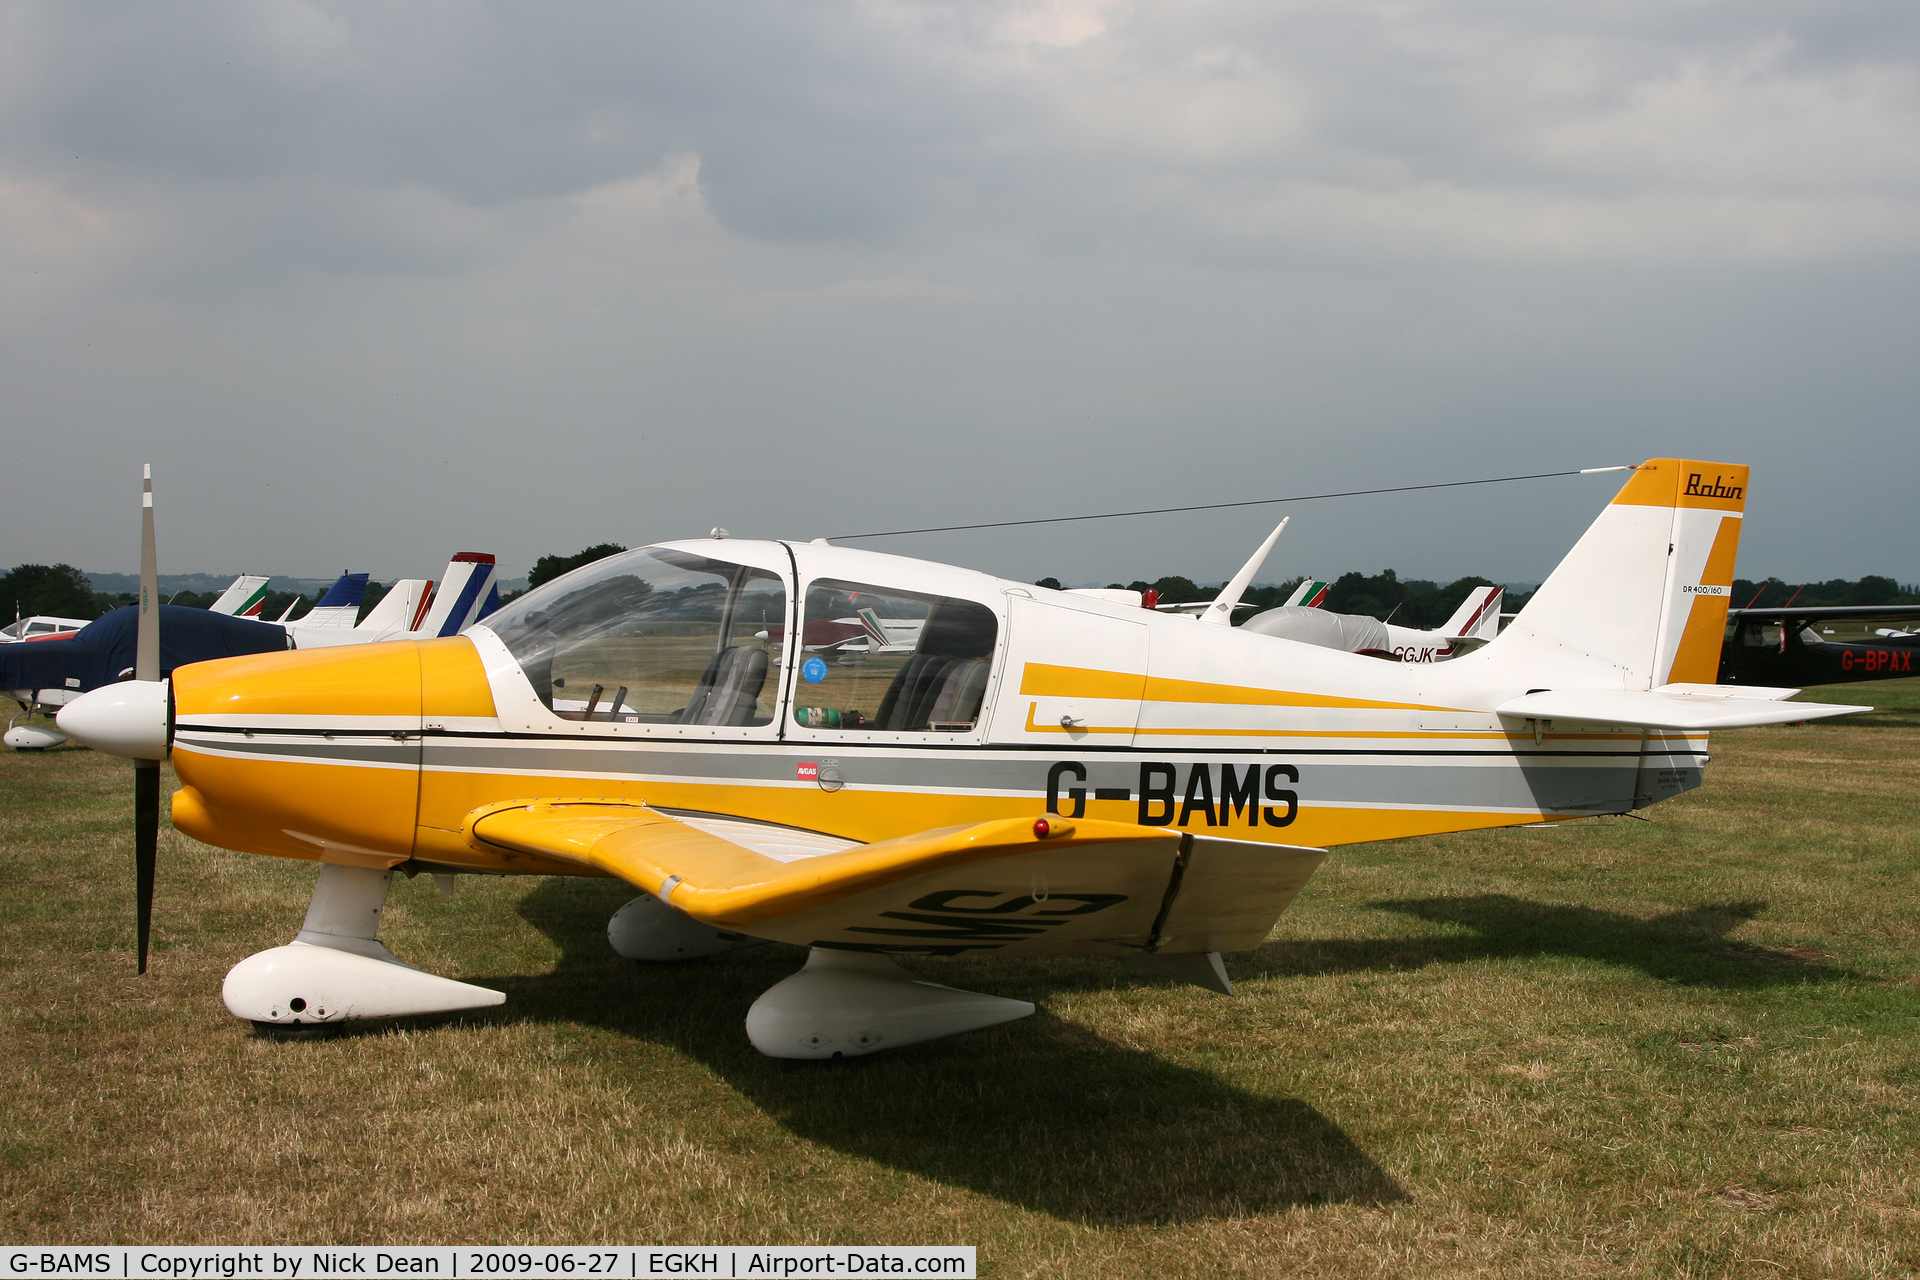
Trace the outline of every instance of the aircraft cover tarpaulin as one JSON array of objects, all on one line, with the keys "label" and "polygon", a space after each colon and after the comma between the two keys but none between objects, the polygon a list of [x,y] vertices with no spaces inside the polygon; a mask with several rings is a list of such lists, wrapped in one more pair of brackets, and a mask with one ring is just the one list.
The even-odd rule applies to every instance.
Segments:
[{"label": "aircraft cover tarpaulin", "polygon": [[[64,639],[0,645],[0,690],[68,689],[89,690],[113,683],[134,665],[138,609],[131,605],[112,611]],[[283,627],[181,606],[160,605],[161,676],[166,679],[175,667],[218,658],[289,649],[289,634]]]},{"label": "aircraft cover tarpaulin", "polygon": [[1301,606],[1281,606],[1256,615],[1242,624],[1242,630],[1253,633],[1270,635],[1348,652],[1385,651],[1390,647],[1386,625],[1377,619],[1360,615],[1347,615]]}]

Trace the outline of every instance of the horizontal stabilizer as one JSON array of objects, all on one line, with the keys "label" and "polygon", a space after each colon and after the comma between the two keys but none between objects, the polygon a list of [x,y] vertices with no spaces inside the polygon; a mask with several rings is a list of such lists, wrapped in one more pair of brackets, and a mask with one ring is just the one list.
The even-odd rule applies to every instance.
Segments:
[{"label": "horizontal stabilizer", "polygon": [[1579,689],[1540,691],[1504,702],[1494,709],[1502,716],[1575,721],[1680,730],[1703,730],[1789,723],[1869,711],[1870,706],[1783,702],[1772,698],[1747,696],[1745,688],[1737,686],[1739,697],[1676,692]]},{"label": "horizontal stabilizer", "polygon": [[354,628],[358,613],[358,605],[316,606],[299,618],[291,620],[289,625],[307,629],[350,630]]},{"label": "horizontal stabilizer", "polygon": [[1717,685],[1679,683],[1658,686],[1653,692],[1667,694],[1717,697],[1741,697],[1772,701],[1784,701],[1802,692],[1799,688],[1772,687],[1753,685]]}]

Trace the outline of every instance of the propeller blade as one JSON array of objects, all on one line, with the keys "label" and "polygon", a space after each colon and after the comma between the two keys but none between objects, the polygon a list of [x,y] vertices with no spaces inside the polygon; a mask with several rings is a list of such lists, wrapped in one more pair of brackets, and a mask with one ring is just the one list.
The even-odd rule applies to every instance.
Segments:
[{"label": "propeller blade", "polygon": [[159,621],[157,590],[157,558],[154,521],[151,463],[144,467],[142,503],[142,532],[139,607],[134,670],[134,679],[155,682],[160,678]]},{"label": "propeller blade", "polygon": [[1242,595],[1265,560],[1290,520],[1290,516],[1284,518],[1233,578],[1224,585],[1218,596],[1201,614],[1200,621],[1221,626],[1231,626],[1233,613]]},{"label": "propeller blade", "polygon": [[135,846],[138,973],[144,974],[147,969],[157,853],[161,769],[157,761],[135,761]]},{"label": "propeller blade", "polygon": [[[135,760],[135,846],[138,973],[146,973],[150,938],[159,822],[160,760]],[[160,677],[159,609],[157,590],[157,561],[151,464],[146,464],[143,473],[141,562],[134,673],[135,680],[157,682]]]}]

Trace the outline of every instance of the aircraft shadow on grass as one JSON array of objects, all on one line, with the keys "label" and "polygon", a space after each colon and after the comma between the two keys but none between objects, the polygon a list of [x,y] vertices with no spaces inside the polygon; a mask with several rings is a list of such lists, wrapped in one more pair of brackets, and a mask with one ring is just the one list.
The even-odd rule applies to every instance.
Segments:
[{"label": "aircraft shadow on grass", "polygon": [[[1383,1204],[1407,1198],[1403,1189],[1334,1123],[1303,1100],[1257,1096],[1208,1074],[1117,1044],[1045,1012],[998,1028],[836,1064],[793,1064],[767,1059],[750,1048],[741,1025],[758,994],[799,968],[798,949],[770,945],[687,964],[637,965],[611,953],[604,922],[633,891],[612,881],[555,878],[523,897],[519,913],[558,945],[562,957],[552,973],[473,979],[507,991],[507,1005],[489,1018],[580,1022],[675,1048],[706,1064],[767,1115],[798,1137],[897,1169],[988,1195],[1063,1219],[1112,1225],[1203,1220],[1319,1203]],[[1445,936],[1275,942],[1230,961],[1238,979],[1394,970],[1505,957],[1568,956],[1629,967],[1663,980],[1731,989],[1851,977],[1814,956],[1740,946],[1726,936],[1767,908],[1758,900],[1703,905],[1651,918],[1490,894],[1376,902],[1377,908],[1472,931]],[[1147,973],[1082,956],[1043,961],[928,967],[928,978],[1026,999],[1161,981]]]},{"label": "aircraft shadow on grass", "polygon": [[1685,985],[1740,989],[1857,978],[1854,972],[1827,964],[1816,950],[1779,951],[1732,941],[1726,936],[1767,909],[1764,900],[1701,905],[1648,918],[1595,908],[1536,902],[1499,893],[1470,896],[1378,901],[1371,906],[1432,922],[1465,927],[1472,933],[1383,939],[1332,939],[1271,942],[1231,966],[1236,978],[1302,976],[1357,971],[1406,969],[1495,958],[1570,957],[1637,969],[1653,978]]},{"label": "aircraft shadow on grass", "polygon": [[[604,923],[633,890],[607,881],[551,879],[522,899],[520,914],[559,945],[562,957],[551,974],[470,979],[508,992],[507,1004],[490,1018],[580,1022],[674,1047],[706,1064],[771,1118],[797,1136],[890,1167],[978,1192],[1066,1220],[1114,1225],[1195,1221],[1322,1203],[1383,1204],[1407,1198],[1401,1187],[1328,1118],[1304,1101],[1253,1094],[1205,1073],[1112,1042],[1045,1012],[997,1028],[839,1063],[787,1063],[763,1057],[749,1046],[742,1024],[748,1007],[766,988],[800,968],[797,948],[770,945],[685,964],[635,964],[611,953]],[[925,977],[1032,999],[1055,989],[1043,964],[952,972],[928,967]]]}]

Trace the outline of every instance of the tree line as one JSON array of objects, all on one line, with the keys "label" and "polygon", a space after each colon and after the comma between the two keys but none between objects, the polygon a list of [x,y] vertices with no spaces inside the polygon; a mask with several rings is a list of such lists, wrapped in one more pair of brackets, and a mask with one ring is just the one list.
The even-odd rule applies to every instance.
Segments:
[{"label": "tree line", "polygon": [[[1480,576],[1467,576],[1446,584],[1420,579],[1402,580],[1392,568],[1370,576],[1353,571],[1331,581],[1323,608],[1341,613],[1366,615],[1394,621],[1398,625],[1430,629],[1442,625],[1477,587],[1500,585]],[[1212,601],[1224,584],[1202,585],[1182,576],[1168,576],[1152,582],[1111,583],[1109,588],[1157,592],[1160,603],[1188,603]],[[1251,585],[1242,595],[1242,602],[1256,607],[1236,614],[1236,623],[1262,610],[1282,605],[1306,579],[1297,577],[1279,583]],[[1509,594],[1503,608],[1507,613],[1516,610],[1530,595]],[[1060,581],[1051,577],[1038,580],[1035,585],[1060,589]]]},{"label": "tree line", "polygon": [[[1479,576],[1464,577],[1444,585],[1421,579],[1401,580],[1392,568],[1371,576],[1351,571],[1332,581],[1322,607],[1335,612],[1371,616],[1414,628],[1435,629],[1447,621],[1475,587],[1499,585]],[[1791,584],[1773,576],[1761,582],[1736,578],[1730,591],[1733,607],[1758,607],[1920,604],[1920,584],[1903,585],[1889,577],[1868,575],[1858,580],[1835,579],[1822,583]],[[1110,583],[1111,589],[1158,590],[1161,603],[1211,602],[1223,584],[1200,585],[1185,577],[1171,576],[1152,582]],[[1294,578],[1282,583],[1249,587],[1241,601],[1258,607],[1238,615],[1235,621],[1285,602],[1305,578]],[[1504,613],[1515,613],[1531,599],[1532,592],[1508,592],[1501,606]],[[1052,577],[1039,579],[1035,585],[1060,589],[1061,583]]]},{"label": "tree line", "polygon": [[[1445,584],[1423,579],[1401,579],[1393,569],[1370,575],[1351,571],[1332,581],[1323,607],[1338,612],[1388,618],[1400,625],[1429,629],[1443,625],[1476,586],[1498,585],[1483,577],[1466,576]],[[96,592],[84,573],[71,565],[21,564],[0,577],[0,608],[18,616],[42,614],[91,620],[115,608],[136,603],[133,593]],[[1733,607],[1920,604],[1920,586],[1874,574],[1856,580],[1835,579],[1817,583],[1789,583],[1775,576],[1759,581],[1735,579],[1731,596]],[[536,559],[528,576],[528,591],[580,567],[628,549],[618,544],[603,542],[571,554],[547,554]],[[1108,584],[1112,589],[1156,590],[1162,603],[1204,602],[1215,598],[1221,584],[1201,585],[1184,576],[1168,576],[1155,580]],[[324,592],[268,591],[260,616],[273,621],[293,605],[293,619],[304,615]],[[1249,587],[1242,601],[1257,607],[1238,616],[1283,604],[1304,579]],[[220,593],[181,591],[164,602],[206,609]],[[381,600],[391,585],[370,581],[359,613],[362,618]],[[1504,611],[1517,612],[1531,595],[1508,592]],[[1034,585],[1060,589],[1060,580],[1047,576]],[[520,593],[502,595],[503,604]]]},{"label": "tree line", "polygon": [[[14,616],[46,615],[91,620],[115,609],[138,603],[135,593],[95,591],[85,573],[70,565],[21,564],[0,577],[0,608],[11,611],[0,622],[10,622]],[[309,595],[295,591],[269,591],[264,595],[259,617],[275,621],[293,605],[290,621],[305,615],[324,594],[324,589]],[[208,608],[220,597],[221,591],[195,592],[183,591],[162,598],[163,603],[196,608]],[[359,611],[362,619],[382,599],[392,585],[370,581]]]}]

